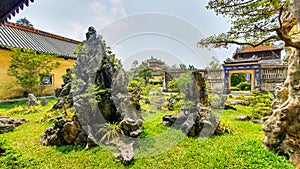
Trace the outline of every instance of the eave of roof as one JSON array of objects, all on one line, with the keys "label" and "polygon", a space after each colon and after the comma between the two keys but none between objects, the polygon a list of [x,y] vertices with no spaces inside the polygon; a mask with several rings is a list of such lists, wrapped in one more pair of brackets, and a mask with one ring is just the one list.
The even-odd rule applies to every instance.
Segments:
[{"label": "eave of roof", "polygon": [[224,64],[235,64],[250,63],[259,63],[257,62],[261,60],[261,58],[257,58],[259,59],[253,59],[239,60],[230,60],[226,61],[225,59]]},{"label": "eave of roof", "polygon": [[7,21],[8,17],[10,20],[11,16],[17,15],[15,14],[20,12],[19,11],[24,9],[24,5],[26,5],[28,7],[30,2],[34,2],[34,0],[1,0],[0,9],[0,22],[2,22]]},{"label": "eave of roof", "polygon": [[164,64],[164,62],[160,60],[156,59],[150,59],[146,61],[149,63],[160,63]]},{"label": "eave of roof", "polygon": [[265,51],[276,50],[281,50],[284,48],[280,48],[271,46],[258,46],[256,47],[247,47],[243,48],[240,52],[237,53],[242,53],[257,52]]},{"label": "eave of roof", "polygon": [[163,70],[161,68],[157,67],[152,67],[152,70],[156,71],[157,70]]},{"label": "eave of roof", "polygon": [[73,58],[74,60],[78,56],[74,54],[73,51],[78,48],[79,41],[74,40],[66,38],[46,32],[38,30],[20,26],[12,24],[0,25],[0,46],[3,48],[7,48],[11,47],[31,49],[37,52],[44,53],[53,53],[65,58]]}]

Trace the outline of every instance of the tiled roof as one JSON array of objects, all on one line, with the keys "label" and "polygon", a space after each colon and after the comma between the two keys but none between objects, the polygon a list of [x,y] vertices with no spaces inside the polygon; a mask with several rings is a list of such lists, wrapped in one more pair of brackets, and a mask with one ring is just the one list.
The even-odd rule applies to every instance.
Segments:
[{"label": "tiled roof", "polygon": [[152,67],[152,70],[156,71],[157,70],[161,70],[161,68],[157,67]]},{"label": "tiled roof", "polygon": [[24,5],[29,6],[29,1],[34,2],[34,0],[1,0],[0,7],[0,22],[6,21],[8,19],[6,18],[11,18],[11,15],[15,16],[16,13],[19,13],[20,10],[23,10],[24,6]]},{"label": "tiled roof", "polygon": [[17,24],[5,24],[0,26],[0,47],[5,48],[11,47],[32,49],[32,50],[43,53],[51,53],[59,55],[66,58],[74,58],[78,57],[72,52],[79,46],[77,45],[81,42],[66,38],[46,32],[26,27],[15,25]]},{"label": "tiled roof", "polygon": [[271,46],[258,46],[256,47],[247,47],[243,48],[240,52],[237,53],[241,53],[256,52],[261,51],[276,50],[282,50],[282,48],[275,47]]},{"label": "tiled roof", "polygon": [[150,58],[152,59],[148,59],[147,62],[150,63],[159,63],[164,64],[164,62],[155,58]]}]

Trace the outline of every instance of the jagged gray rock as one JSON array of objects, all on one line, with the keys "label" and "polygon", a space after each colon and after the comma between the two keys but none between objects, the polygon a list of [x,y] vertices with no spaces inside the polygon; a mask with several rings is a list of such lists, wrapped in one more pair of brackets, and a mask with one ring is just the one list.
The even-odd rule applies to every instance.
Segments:
[{"label": "jagged gray rock", "polygon": [[[132,124],[131,129],[136,129],[136,131],[128,131],[124,128],[124,132],[130,136],[130,133],[141,133],[141,123],[139,122],[142,118],[132,105],[131,106],[126,87],[128,84],[127,76],[124,70],[120,68],[116,68],[115,64],[106,53],[106,46],[101,36],[97,36],[95,29],[91,27],[87,35],[87,40],[85,41],[83,50],[79,53],[74,72],[76,76],[78,88],[73,90],[72,91],[76,113],[80,122],[90,139],[94,140],[97,145],[101,138],[96,135],[101,125],[108,122],[111,123],[120,122],[126,118],[136,121],[133,123],[125,123],[128,124]],[[101,90],[101,93],[94,94],[88,92],[93,88],[97,88]],[[140,126],[136,126],[137,123]]]},{"label": "jagged gray rock", "polygon": [[117,138],[110,142],[110,144],[118,148],[118,152],[115,152],[114,155],[116,158],[120,160],[123,164],[127,165],[131,163],[133,161],[134,157],[134,150],[133,148],[134,142],[126,143],[124,143],[121,139]]},{"label": "jagged gray rock", "polygon": [[174,115],[165,115],[163,118],[163,122],[161,123],[171,127],[182,130],[187,136],[196,137],[194,136],[205,137],[209,137],[213,135],[218,126],[220,122],[219,118],[210,110],[199,103],[196,108],[193,109],[189,111],[182,111],[178,114]]},{"label": "jagged gray rock", "polygon": [[41,99],[40,104],[43,106],[45,106],[49,104],[48,100],[44,97],[42,98]]},{"label": "jagged gray rock", "polygon": [[73,106],[73,99],[71,93],[70,94],[72,82],[73,80],[72,75],[72,71],[71,69],[67,69],[65,74],[63,80],[64,83],[61,86],[61,88],[55,88],[54,90],[55,96],[58,100],[56,104],[55,103],[51,110],[52,111],[60,109],[64,109],[64,111],[66,111],[65,109]]},{"label": "jagged gray rock", "polygon": [[243,121],[250,121],[251,120],[251,116],[243,115],[245,116],[239,116],[235,117],[236,120]]},{"label": "jagged gray rock", "polygon": [[28,97],[27,106],[38,106],[37,98],[32,94],[28,94]]},{"label": "jagged gray rock", "polygon": [[57,119],[57,121],[54,126],[47,128],[45,132],[42,136],[40,140],[43,144],[44,145],[48,146],[53,145],[59,146],[68,145],[86,145],[87,141],[86,139],[87,137],[81,127],[76,116],[74,116],[72,120],[67,120],[60,116]]},{"label": "jagged gray rock", "polygon": [[[220,122],[220,120],[211,110],[200,103],[200,100],[205,100],[205,98],[200,97],[197,91],[198,91],[198,88],[196,84],[196,79],[194,78],[193,77],[188,87],[184,92],[185,92],[185,100],[186,102],[190,102],[194,105],[197,105],[190,108],[184,109],[186,108],[182,108],[178,115],[164,115],[162,124],[164,124],[173,128],[182,130],[186,135],[193,137],[197,136],[202,137],[208,137],[212,136],[215,132]],[[207,97],[204,94],[203,97]]]},{"label": "jagged gray rock", "polygon": [[[69,121],[64,119],[58,119],[54,126],[47,129],[41,140],[44,145],[56,145],[58,146],[68,144],[74,145],[82,142],[76,140],[80,137],[84,140],[87,149],[100,144],[102,139],[105,135],[102,131],[104,124],[119,124],[125,136],[120,137],[119,139],[123,139],[137,137],[142,133],[142,119],[140,114],[130,102],[127,89],[128,83],[128,79],[124,70],[118,67],[114,61],[114,59],[107,50],[106,44],[105,43],[101,36],[97,35],[95,28],[91,27],[86,35],[87,38],[79,52],[74,71],[74,79],[71,85],[75,86],[70,92],[73,99],[73,103],[75,110],[75,114],[76,120]],[[126,164],[133,160],[133,149],[129,148],[130,144],[126,145],[126,141],[122,141],[125,145],[120,147],[120,154],[117,156]],[[63,93],[62,91],[57,93]]]},{"label": "jagged gray rock", "polygon": [[28,122],[28,120],[26,119],[18,119],[12,118],[5,116],[0,116],[0,134],[13,131],[15,128],[16,127],[26,122]]}]

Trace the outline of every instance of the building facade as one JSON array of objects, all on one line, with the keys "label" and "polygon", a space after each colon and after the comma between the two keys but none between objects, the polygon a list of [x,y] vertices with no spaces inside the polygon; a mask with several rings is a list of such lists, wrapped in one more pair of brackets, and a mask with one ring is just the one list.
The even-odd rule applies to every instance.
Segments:
[{"label": "building facade", "polygon": [[[280,48],[269,46],[258,46],[260,47],[252,48],[248,47],[246,48],[238,49],[236,53],[233,54],[233,59],[227,59],[223,65],[223,69],[215,70],[206,70],[204,74],[205,79],[208,90],[230,92],[231,83],[230,80],[232,75],[236,73],[246,73],[249,79],[248,79],[251,84],[251,90],[265,90],[273,92],[275,89],[275,85],[279,83],[284,83],[287,76],[287,64],[281,58],[281,52],[282,48]],[[175,78],[179,77],[186,72],[182,71],[164,71],[164,89],[166,89],[168,82]]]},{"label": "building facade", "polygon": [[61,84],[63,84],[62,75],[66,73],[66,69],[72,68],[76,61],[76,56],[73,51],[76,50],[81,42],[39,30],[11,23],[7,23],[0,25],[0,100],[20,97],[24,96],[23,90],[19,87],[16,86],[8,90],[7,87],[10,84],[15,80],[14,77],[8,76],[7,73],[11,59],[10,54],[11,54],[10,47],[25,49],[30,49],[35,51],[38,53],[49,53],[59,55],[54,60],[60,62],[60,66],[52,72],[50,76],[42,79],[41,84],[45,86],[45,90],[38,95],[53,95],[54,88],[60,87]]},{"label": "building facade", "polygon": [[[233,59],[228,59],[224,62],[222,70],[216,70],[213,72],[208,71],[207,80],[212,89],[220,89],[220,77],[222,77],[223,83],[223,91],[230,92],[231,83],[230,80],[232,74],[237,73],[246,73],[248,79],[251,84],[251,90],[262,90],[275,91],[275,85],[279,83],[283,83],[286,78],[287,74],[287,64],[281,58],[281,52],[282,48],[275,47],[271,46],[259,46],[254,48],[250,47],[239,49],[237,49],[237,52],[233,54]],[[209,74],[214,73],[213,76]]]}]

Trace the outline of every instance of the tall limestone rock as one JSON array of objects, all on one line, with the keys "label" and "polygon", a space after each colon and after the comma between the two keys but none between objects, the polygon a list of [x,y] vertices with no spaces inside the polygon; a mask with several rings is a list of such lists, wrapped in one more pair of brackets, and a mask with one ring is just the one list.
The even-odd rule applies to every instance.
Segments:
[{"label": "tall limestone rock", "polygon": [[272,108],[273,112],[272,116],[263,124],[263,130],[265,134],[263,140],[264,146],[270,149],[283,154],[289,156],[290,161],[296,165],[300,165],[300,62],[299,49],[291,48],[286,48],[288,64],[288,73],[287,78],[283,87],[277,91],[277,98],[273,102]]}]

